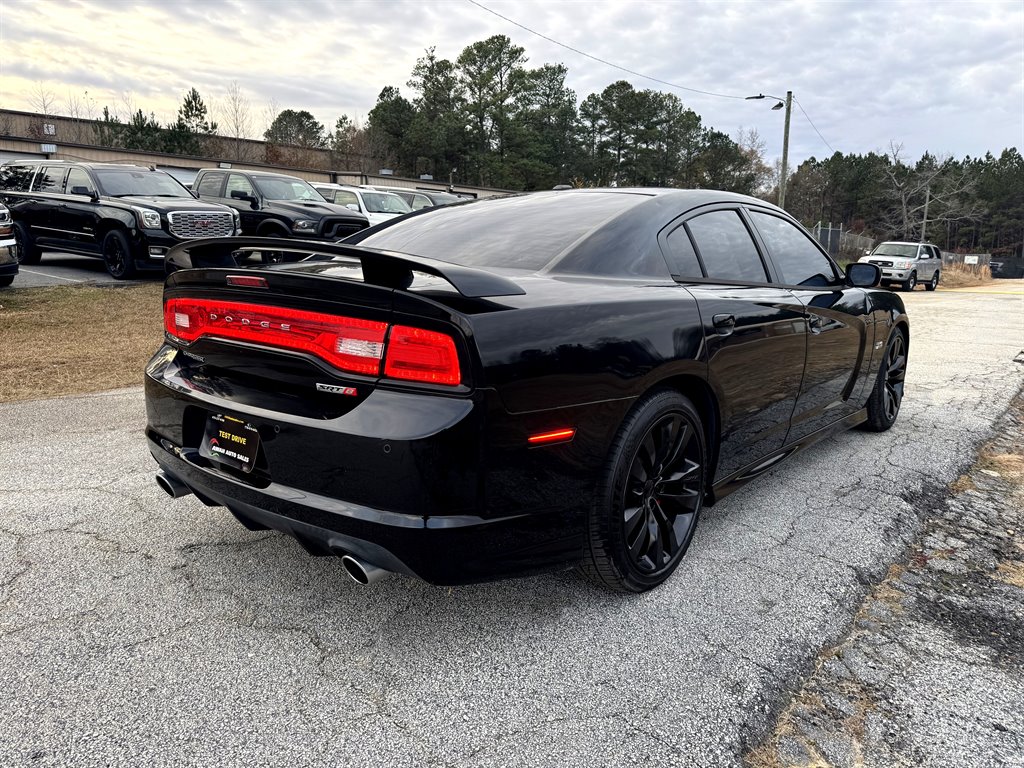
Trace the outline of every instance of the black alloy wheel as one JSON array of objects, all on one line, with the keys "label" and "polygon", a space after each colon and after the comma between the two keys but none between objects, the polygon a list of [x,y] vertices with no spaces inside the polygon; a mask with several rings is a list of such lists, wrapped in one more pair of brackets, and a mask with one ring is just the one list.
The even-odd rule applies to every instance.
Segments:
[{"label": "black alloy wheel", "polygon": [[869,430],[879,432],[888,430],[895,422],[898,416],[904,394],[904,385],[907,367],[908,355],[906,340],[903,330],[897,328],[891,334],[875,385],[867,405],[868,419],[865,426]]},{"label": "black alloy wheel", "polygon": [[905,282],[903,282],[903,289],[907,291],[913,291],[917,284],[917,277],[916,272],[912,272]]},{"label": "black alloy wheel", "polygon": [[693,536],[703,501],[707,475],[705,439],[701,420],[690,401],[675,391],[661,391],[644,398],[627,417],[615,441],[598,503],[591,516],[590,559],[582,565],[584,572],[593,579],[619,591],[642,592],[661,584],[677,567]]},{"label": "black alloy wheel", "polygon": [[129,279],[135,275],[135,266],[129,243],[124,234],[116,229],[107,234],[103,241],[102,250],[103,257],[108,273],[117,280]]},{"label": "black alloy wheel", "polygon": [[936,270],[933,274],[932,278],[925,286],[927,291],[935,291],[937,287],[939,282],[940,276],[939,270]]},{"label": "black alloy wheel", "polygon": [[15,257],[19,264],[33,265],[38,264],[41,258],[41,250],[35,244],[34,238],[29,232],[26,225],[20,222],[16,222],[13,226],[13,232],[15,243]]}]

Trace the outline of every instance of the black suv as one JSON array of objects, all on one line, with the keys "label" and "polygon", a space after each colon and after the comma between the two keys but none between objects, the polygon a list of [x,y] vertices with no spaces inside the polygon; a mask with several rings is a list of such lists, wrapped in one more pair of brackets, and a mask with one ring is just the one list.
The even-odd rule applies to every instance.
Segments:
[{"label": "black suv", "polygon": [[212,169],[201,169],[192,187],[200,198],[229,205],[240,214],[242,234],[272,237],[292,237],[337,240],[367,227],[369,222],[365,216],[344,206],[327,202],[312,186],[300,178],[268,172]]},{"label": "black suv", "polygon": [[168,173],[135,165],[38,160],[10,162],[0,166],[0,196],[12,212],[18,261],[29,265],[39,262],[43,248],[104,258],[108,272],[117,279],[131,278],[138,269],[163,269],[166,252],[171,246],[188,239],[239,234],[239,215],[226,206],[202,202]]}]

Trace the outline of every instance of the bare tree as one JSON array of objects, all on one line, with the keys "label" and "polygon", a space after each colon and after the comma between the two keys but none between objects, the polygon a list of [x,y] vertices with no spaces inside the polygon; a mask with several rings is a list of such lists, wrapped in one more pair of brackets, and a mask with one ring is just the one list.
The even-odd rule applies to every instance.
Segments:
[{"label": "bare tree", "polygon": [[56,97],[52,91],[50,91],[42,81],[37,81],[30,93],[28,99],[32,110],[38,113],[42,116],[52,116],[56,102]]},{"label": "bare tree", "polygon": [[937,158],[926,153],[913,168],[903,161],[903,144],[891,140],[887,156],[889,163],[885,170],[891,205],[881,224],[893,236],[912,241],[926,239],[928,223],[944,223],[976,219],[985,211],[974,193],[975,181],[966,168],[948,157]]},{"label": "bare tree", "polygon": [[88,99],[88,94],[87,90],[82,97],[69,90],[66,96],[64,104],[64,112],[69,119],[64,140],[75,143],[85,143],[91,138],[92,132],[88,123],[90,119]]},{"label": "bare tree", "polygon": [[244,162],[254,159],[253,145],[249,143],[252,131],[251,103],[245,95],[237,81],[232,81],[228,86],[225,96],[217,107],[223,127],[224,135],[231,147],[231,155],[234,160]]}]

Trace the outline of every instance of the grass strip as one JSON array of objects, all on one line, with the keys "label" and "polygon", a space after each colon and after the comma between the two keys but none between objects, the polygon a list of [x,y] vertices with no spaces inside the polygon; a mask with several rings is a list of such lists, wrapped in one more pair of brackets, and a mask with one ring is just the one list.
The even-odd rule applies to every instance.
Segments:
[{"label": "grass strip", "polygon": [[101,287],[92,284],[4,290],[0,295],[0,402],[88,393],[141,384],[145,364],[160,345],[163,337],[161,294],[162,282],[138,285]]}]

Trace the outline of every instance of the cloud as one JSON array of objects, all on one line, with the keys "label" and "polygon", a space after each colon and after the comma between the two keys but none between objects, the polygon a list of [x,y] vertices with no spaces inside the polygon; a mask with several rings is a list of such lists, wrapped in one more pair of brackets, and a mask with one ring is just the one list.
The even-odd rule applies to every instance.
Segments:
[{"label": "cloud", "polygon": [[[1023,8],[1019,2],[959,3],[911,2],[629,2],[613,1],[574,2],[479,0],[483,5],[552,39],[631,70],[691,88],[742,97],[761,92],[782,96],[791,89],[826,141],[820,138],[797,107],[791,125],[791,156],[795,162],[831,151],[865,152],[886,147],[890,139],[903,142],[910,157],[925,152],[977,155],[1024,143]],[[96,108],[120,105],[126,92],[138,106],[166,121],[173,118],[187,89],[197,87],[210,108],[236,80],[252,102],[254,132],[262,133],[264,105],[272,99],[282,108],[307,109],[329,128],[341,113],[364,119],[382,88],[394,84],[410,95],[406,83],[417,58],[432,45],[440,57],[455,59],[465,46],[494,34],[506,34],[525,49],[531,66],[562,62],[568,66],[568,83],[580,100],[617,80],[675,93],[709,125],[732,135],[740,125],[758,130],[772,156],[781,154],[783,116],[764,101],[714,97],[657,84],[561,47],[463,0],[436,1],[308,0],[285,5],[275,0],[189,0],[125,3],[113,0],[7,1],[0,5],[0,90],[6,107],[27,109],[39,81],[59,97],[88,93]]]}]

